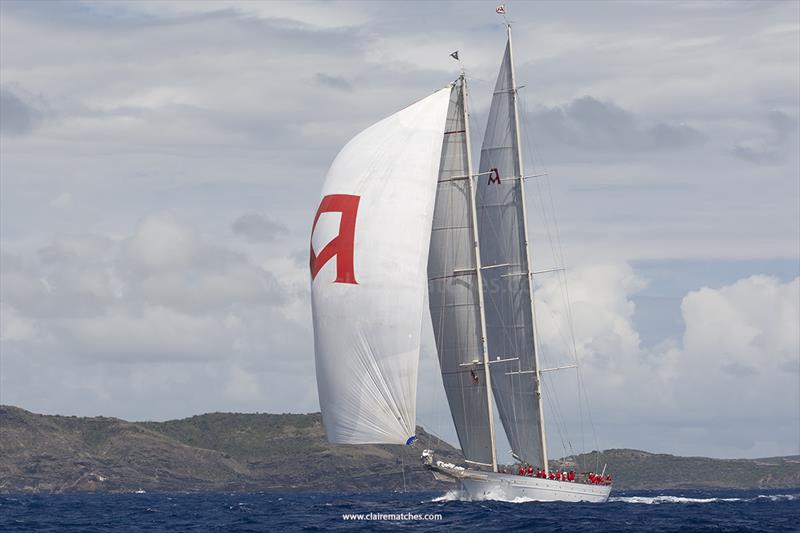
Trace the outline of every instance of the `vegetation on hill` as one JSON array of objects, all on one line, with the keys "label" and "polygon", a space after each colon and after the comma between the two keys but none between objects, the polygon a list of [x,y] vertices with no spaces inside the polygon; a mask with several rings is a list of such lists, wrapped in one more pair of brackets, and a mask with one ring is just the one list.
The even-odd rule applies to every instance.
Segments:
[{"label": "vegetation on hill", "polygon": [[713,459],[702,457],[683,457],[666,454],[658,454],[629,449],[609,449],[599,454],[595,452],[568,457],[551,463],[554,468],[601,470],[604,465],[613,476],[617,487],[627,489],[712,488],[779,488],[800,486],[800,456],[780,457],[760,459]]},{"label": "vegetation on hill", "polygon": [[[35,414],[16,407],[0,405],[0,491],[150,491],[247,490],[327,490],[350,491],[389,490],[443,490],[452,486],[438,482],[420,465],[419,454],[424,447],[434,448],[439,459],[457,463],[463,461],[460,451],[417,427],[418,444],[414,446],[371,445],[332,445],[326,441],[319,414],[261,414],[213,413],[165,422],[132,422],[106,417],[89,418]],[[682,487],[717,487],[740,488],[800,486],[800,456],[754,460],[723,460],[681,457],[630,450],[606,450],[600,460],[614,476],[616,488],[654,489]],[[552,461],[551,465],[580,471],[586,465],[595,470],[595,453]]]},{"label": "vegetation on hill", "polygon": [[[39,415],[11,406],[0,406],[0,491],[144,490],[401,490],[404,486],[417,490],[434,490],[443,486],[422,468],[419,458],[421,447],[378,445],[348,446],[331,444],[326,441],[319,414],[259,414],[213,413],[175,421],[134,423],[107,417],[84,418],[80,417]],[[445,460],[461,461],[460,452],[418,428],[418,440],[423,443],[436,442],[437,453]]]}]

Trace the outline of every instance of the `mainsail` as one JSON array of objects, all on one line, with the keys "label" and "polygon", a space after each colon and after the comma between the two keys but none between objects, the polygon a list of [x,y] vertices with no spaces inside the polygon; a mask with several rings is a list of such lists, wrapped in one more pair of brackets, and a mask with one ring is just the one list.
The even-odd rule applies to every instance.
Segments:
[{"label": "mainsail", "polygon": [[468,461],[493,465],[491,415],[485,372],[483,365],[484,357],[480,307],[481,303],[478,264],[472,207],[471,163],[469,159],[468,145],[469,141],[464,99],[465,91],[463,75],[452,90],[443,142],[428,264],[428,282],[430,310],[443,382],[461,448]]},{"label": "mainsail", "polygon": [[524,209],[523,171],[519,150],[519,134],[510,32],[509,38],[495,87],[481,152],[480,177],[477,183],[478,230],[481,246],[481,258],[483,265],[486,325],[490,358],[492,386],[500,416],[513,452],[519,459],[534,464],[541,464],[543,455],[540,435],[541,411],[537,407],[538,403],[536,382],[535,351],[531,296],[531,278],[527,246],[527,233]]},{"label": "mainsail", "polygon": [[361,132],[341,150],[328,172],[312,230],[311,247],[311,289],[317,383],[323,422],[329,441],[336,443],[407,443],[415,432],[417,370],[426,280],[425,276],[442,142],[450,93],[449,86]]}]

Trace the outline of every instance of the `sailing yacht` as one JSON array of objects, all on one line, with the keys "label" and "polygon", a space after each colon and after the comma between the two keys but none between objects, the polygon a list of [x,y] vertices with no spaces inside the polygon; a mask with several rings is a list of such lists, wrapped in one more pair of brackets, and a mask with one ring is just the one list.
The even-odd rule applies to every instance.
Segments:
[{"label": "sailing yacht", "polygon": [[[411,445],[415,442],[416,384],[426,289],[444,388],[467,467],[437,461],[433,450],[423,450],[421,460],[437,479],[454,482],[466,498],[481,498],[606,502],[612,486],[549,479],[541,374],[547,371],[539,366],[525,195],[525,175],[521,150],[517,87],[514,68],[511,28],[507,23],[507,42],[492,100],[477,174],[472,165],[466,76],[462,73],[455,82],[361,132],[341,150],[328,172],[312,229],[310,259],[316,371],[323,422],[329,442],[345,444],[388,443]],[[517,462],[542,466],[545,478],[503,473],[498,468],[495,409]]]}]

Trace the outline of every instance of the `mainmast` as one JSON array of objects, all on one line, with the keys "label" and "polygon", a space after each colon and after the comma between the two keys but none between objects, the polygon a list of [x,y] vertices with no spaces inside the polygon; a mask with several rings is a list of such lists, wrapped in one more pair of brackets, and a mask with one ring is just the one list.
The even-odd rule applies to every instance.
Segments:
[{"label": "mainmast", "polygon": [[491,373],[489,367],[489,354],[488,350],[484,301],[479,238],[477,228],[477,210],[473,169],[472,165],[470,128],[469,123],[468,101],[466,77],[463,71],[460,77],[462,88],[461,95],[466,144],[465,142],[467,161],[467,173],[469,185],[469,191],[472,233],[474,237],[474,252],[478,290],[478,300],[480,319],[481,343],[487,399],[488,425],[490,434],[492,465],[493,472],[498,472],[497,462],[496,443],[493,410],[493,394],[491,384]]},{"label": "mainmast", "polygon": [[544,423],[544,414],[542,398],[542,387],[538,353],[538,334],[535,316],[533,273],[531,267],[531,262],[524,183],[524,175],[522,152],[520,137],[520,127],[518,105],[518,87],[516,81],[513,53],[511,25],[507,23],[507,32],[512,91],[512,97],[514,113],[514,124],[516,137],[518,172],[518,176],[520,187],[520,199],[523,218],[524,238],[524,245],[527,262],[527,274],[529,281],[529,291],[533,337],[533,349],[536,408],[539,416],[539,436],[541,455],[541,461],[546,474],[549,473],[546,445],[546,437]]}]

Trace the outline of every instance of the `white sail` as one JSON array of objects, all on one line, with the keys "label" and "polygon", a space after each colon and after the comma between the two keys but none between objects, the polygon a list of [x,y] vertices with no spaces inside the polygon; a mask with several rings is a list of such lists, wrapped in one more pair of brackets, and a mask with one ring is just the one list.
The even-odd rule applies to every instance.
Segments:
[{"label": "white sail", "polygon": [[471,170],[468,158],[468,130],[465,118],[462,82],[453,86],[441,155],[438,189],[434,214],[428,268],[429,303],[443,383],[461,448],[466,459],[477,463],[492,464],[492,448],[487,390],[483,360],[480,301],[474,226],[471,205],[472,188],[467,177]]},{"label": "white sail", "polygon": [[317,381],[323,422],[329,441],[336,443],[406,443],[415,433],[416,387],[428,252],[442,142],[450,92],[449,86],[362,131],[341,150],[328,172],[312,230],[311,247],[311,289]]},{"label": "white sail", "polygon": [[531,283],[526,238],[521,162],[519,152],[510,34],[494,91],[481,153],[480,174],[476,189],[476,201],[478,208],[478,225],[484,276],[486,321],[492,384],[499,414],[514,453],[520,459],[543,467],[539,431],[540,417],[536,392],[535,353],[531,298]]}]

